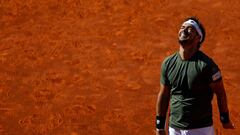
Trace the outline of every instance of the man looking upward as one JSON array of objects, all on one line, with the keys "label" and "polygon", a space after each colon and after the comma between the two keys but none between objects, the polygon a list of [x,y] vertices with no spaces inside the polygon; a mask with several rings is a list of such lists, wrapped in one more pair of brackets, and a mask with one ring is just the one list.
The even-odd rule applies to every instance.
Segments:
[{"label": "man looking upward", "polygon": [[222,80],[222,76],[220,70],[213,60],[201,51],[199,50],[205,38],[205,30],[197,18],[191,17],[185,20],[181,26],[178,34],[178,38],[180,46],[179,51],[167,57],[162,63],[160,91],[157,98],[156,115],[156,135],[165,135],[165,123],[169,102],[170,100],[169,135],[214,135],[212,115],[212,105],[211,103],[214,92],[217,97],[218,106],[220,114],[220,119],[224,128],[230,128],[232,125],[229,118],[229,112],[227,104],[227,100],[225,91]]}]

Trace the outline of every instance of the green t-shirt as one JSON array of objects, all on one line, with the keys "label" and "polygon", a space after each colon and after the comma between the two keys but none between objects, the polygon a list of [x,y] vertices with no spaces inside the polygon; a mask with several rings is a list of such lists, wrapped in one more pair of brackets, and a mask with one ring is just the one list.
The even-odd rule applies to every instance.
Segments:
[{"label": "green t-shirt", "polygon": [[211,102],[213,97],[213,93],[209,85],[212,82],[217,81],[222,79],[220,71],[217,65],[207,56],[203,52],[199,51],[193,55],[191,59],[187,60],[182,60],[178,51],[176,53],[168,57],[164,60],[162,64],[161,77],[161,83],[164,85],[169,86],[170,90],[170,117],[169,126],[182,129],[187,129],[200,128],[210,126],[213,124],[212,115],[212,107]]}]

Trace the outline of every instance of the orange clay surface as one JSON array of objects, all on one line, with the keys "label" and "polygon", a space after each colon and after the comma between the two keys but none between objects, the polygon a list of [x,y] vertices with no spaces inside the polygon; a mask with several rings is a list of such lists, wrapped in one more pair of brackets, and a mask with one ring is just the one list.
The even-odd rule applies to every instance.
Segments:
[{"label": "orange clay surface", "polygon": [[0,0],[0,135],[154,135],[155,125],[155,104],[159,89],[160,67],[161,63],[165,57],[178,50],[177,33],[183,19],[193,15],[197,16],[205,26],[207,33],[206,39],[201,49],[216,61],[221,70],[228,98],[228,103],[232,121],[235,123],[236,129],[232,130],[225,130],[221,127],[215,96],[213,102],[213,107],[215,131],[217,135],[240,135],[240,94],[239,90],[240,78],[240,0],[186,0],[182,1],[174,0],[119,0]]}]

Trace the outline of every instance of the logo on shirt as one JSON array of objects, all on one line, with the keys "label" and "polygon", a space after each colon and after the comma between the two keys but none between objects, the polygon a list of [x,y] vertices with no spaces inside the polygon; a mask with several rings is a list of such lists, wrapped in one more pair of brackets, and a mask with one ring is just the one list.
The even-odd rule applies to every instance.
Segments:
[{"label": "logo on shirt", "polygon": [[215,81],[219,79],[220,77],[221,79],[221,72],[219,71],[213,75],[212,76],[212,80]]}]

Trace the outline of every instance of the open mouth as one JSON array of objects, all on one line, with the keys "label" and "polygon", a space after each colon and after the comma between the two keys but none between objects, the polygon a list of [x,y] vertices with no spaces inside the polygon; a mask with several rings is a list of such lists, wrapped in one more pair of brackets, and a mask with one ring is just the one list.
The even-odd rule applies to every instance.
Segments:
[{"label": "open mouth", "polygon": [[179,38],[181,40],[187,40],[188,39],[190,34],[183,32],[181,32]]}]

